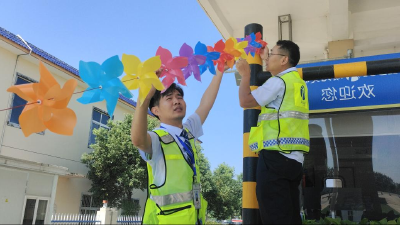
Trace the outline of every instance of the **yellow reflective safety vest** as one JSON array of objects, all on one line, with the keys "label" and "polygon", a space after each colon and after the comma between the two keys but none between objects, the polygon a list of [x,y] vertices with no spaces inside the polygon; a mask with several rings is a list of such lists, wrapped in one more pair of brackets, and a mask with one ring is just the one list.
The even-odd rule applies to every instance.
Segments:
[{"label": "yellow reflective safety vest", "polygon": [[252,127],[249,136],[249,140],[248,144],[252,152],[257,152],[264,149],[267,150],[274,150],[289,154],[292,151],[301,151],[308,153],[310,144],[308,123],[309,121],[309,113],[308,90],[306,85],[303,79],[301,79],[297,71],[293,71],[276,78],[282,79],[285,85],[285,89],[282,102],[278,110],[264,106],[261,107],[261,112],[258,118],[257,127]]},{"label": "yellow reflective safety vest", "polygon": [[198,176],[194,176],[194,172],[182,153],[173,136],[164,130],[159,129],[154,131],[160,138],[162,152],[164,157],[165,165],[165,178],[164,183],[159,186],[155,185],[151,166],[147,162],[148,174],[148,197],[146,202],[143,220],[143,224],[195,224],[200,223],[205,224],[205,216],[207,207],[207,203],[201,194],[200,197],[201,209],[195,209],[193,191],[193,182],[200,184],[200,172],[198,164],[198,157],[194,142],[194,137],[186,128],[195,158],[195,165]]}]

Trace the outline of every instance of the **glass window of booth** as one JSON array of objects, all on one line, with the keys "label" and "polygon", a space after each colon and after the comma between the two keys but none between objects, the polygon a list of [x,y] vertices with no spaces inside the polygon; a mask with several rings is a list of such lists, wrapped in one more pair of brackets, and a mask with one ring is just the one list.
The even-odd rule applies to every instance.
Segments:
[{"label": "glass window of booth", "polygon": [[302,188],[302,206],[306,215],[306,219],[317,219],[326,217],[339,216],[343,219],[358,222],[365,217],[369,220],[380,220],[384,218],[391,220],[400,217],[400,162],[399,158],[400,148],[400,109],[387,109],[389,110],[320,114],[310,114],[310,152],[306,155],[303,166],[304,174],[301,184]]}]

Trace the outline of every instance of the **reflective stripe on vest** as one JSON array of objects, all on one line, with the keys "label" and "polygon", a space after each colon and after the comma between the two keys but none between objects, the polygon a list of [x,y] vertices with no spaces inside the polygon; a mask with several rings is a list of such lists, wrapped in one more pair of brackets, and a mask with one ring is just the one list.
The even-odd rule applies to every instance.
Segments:
[{"label": "reflective stripe on vest", "polygon": [[258,118],[257,127],[252,127],[250,131],[248,146],[254,153],[264,149],[269,150],[274,150],[286,153],[290,153],[292,151],[299,151],[308,152],[310,143],[309,138],[308,122],[309,118],[308,94],[308,90],[304,80],[302,80],[296,71],[293,71],[276,78],[270,78],[273,79],[282,79],[285,85],[284,95],[279,109],[261,107],[261,112]]},{"label": "reflective stripe on vest", "polygon": [[[308,120],[309,119],[309,115],[305,113],[294,111],[285,111],[287,112],[283,112],[279,113],[279,118],[295,118],[299,119]],[[277,120],[278,118],[278,114],[260,114],[258,118],[258,122],[256,123],[260,123],[263,120]]]},{"label": "reflective stripe on vest", "polygon": [[193,192],[191,191],[183,193],[178,193],[161,196],[155,196],[151,195],[150,198],[156,202],[159,206],[172,205],[170,204],[182,203],[186,202],[193,201]]}]

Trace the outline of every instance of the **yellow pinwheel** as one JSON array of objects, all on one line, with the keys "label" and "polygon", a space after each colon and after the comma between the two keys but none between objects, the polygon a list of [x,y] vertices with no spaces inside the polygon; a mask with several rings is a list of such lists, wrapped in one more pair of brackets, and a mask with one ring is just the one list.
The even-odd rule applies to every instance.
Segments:
[{"label": "yellow pinwheel", "polygon": [[241,53],[241,56],[239,57],[235,57],[236,60],[241,57],[241,58],[246,59],[247,57],[247,55],[244,49],[245,48],[248,46],[248,41],[240,41],[239,43],[237,39],[232,37],[233,38],[231,38],[234,44],[233,47],[235,49]]},{"label": "yellow pinwheel", "polygon": [[142,63],[138,57],[132,55],[122,54],[122,62],[124,66],[124,72],[127,74],[121,80],[129,90],[139,89],[139,97],[140,105],[142,104],[152,87],[153,86],[158,90],[163,90],[164,86],[159,79],[155,72],[161,67],[161,61],[159,56],[153,57],[147,60]]}]

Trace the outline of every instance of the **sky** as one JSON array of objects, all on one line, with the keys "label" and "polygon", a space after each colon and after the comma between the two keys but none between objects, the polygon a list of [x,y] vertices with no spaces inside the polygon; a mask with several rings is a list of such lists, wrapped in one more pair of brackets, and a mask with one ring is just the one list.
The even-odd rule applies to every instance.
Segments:
[{"label": "sky", "polygon": [[[159,46],[169,49],[174,56],[178,56],[180,48],[184,42],[194,48],[198,41],[213,46],[222,36],[196,0],[171,0],[167,1],[147,0],[143,1],[133,0],[103,1],[96,0],[72,1],[61,0],[57,1],[43,0],[28,1],[14,0],[10,1],[0,0],[0,27],[13,33],[21,35],[24,39],[72,66],[78,69],[80,60],[97,62],[101,64],[105,60],[115,55],[121,57],[123,53],[135,55],[143,61],[154,56]],[[203,143],[204,152],[209,161],[212,171],[224,162],[235,169],[236,174],[242,173],[243,151],[243,109],[239,107],[238,90],[233,73],[225,73],[215,104],[203,126],[204,134],[200,139]],[[187,87],[183,87],[187,106],[187,117],[194,113],[200,102],[201,97],[211,80],[213,75],[207,72],[202,75],[202,83],[198,82],[191,76],[187,81]],[[137,90],[133,99],[137,101]]]}]

